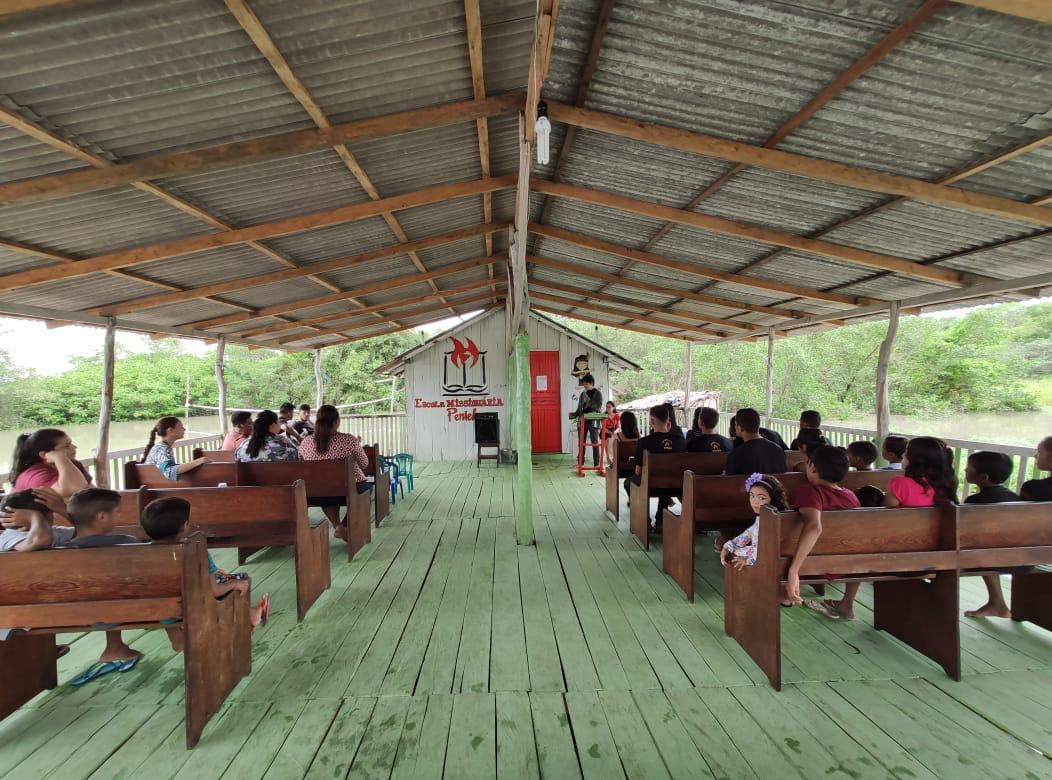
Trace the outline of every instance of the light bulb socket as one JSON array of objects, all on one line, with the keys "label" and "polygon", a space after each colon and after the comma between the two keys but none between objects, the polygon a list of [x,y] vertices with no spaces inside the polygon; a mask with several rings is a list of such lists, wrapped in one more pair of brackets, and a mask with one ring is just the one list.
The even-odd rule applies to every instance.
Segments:
[{"label": "light bulb socket", "polygon": [[548,109],[547,105],[545,101],[542,100],[538,102],[537,111],[537,117],[548,117]]}]

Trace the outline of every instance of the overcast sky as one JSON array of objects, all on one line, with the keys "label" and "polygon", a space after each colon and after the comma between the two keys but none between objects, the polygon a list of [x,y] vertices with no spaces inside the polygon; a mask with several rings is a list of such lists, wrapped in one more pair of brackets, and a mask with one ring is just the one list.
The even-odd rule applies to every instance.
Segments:
[{"label": "overcast sky", "polygon": [[[10,355],[16,365],[47,375],[59,374],[71,367],[70,358],[91,355],[101,350],[105,333],[102,328],[70,325],[62,327],[48,328],[45,323],[39,321],[0,317],[0,344]],[[149,336],[117,330],[117,346],[132,351],[146,351],[150,343]],[[178,339],[185,350],[194,354],[203,354],[215,347],[198,340]],[[449,328],[460,320],[455,318],[448,318],[420,329],[430,334]]]}]

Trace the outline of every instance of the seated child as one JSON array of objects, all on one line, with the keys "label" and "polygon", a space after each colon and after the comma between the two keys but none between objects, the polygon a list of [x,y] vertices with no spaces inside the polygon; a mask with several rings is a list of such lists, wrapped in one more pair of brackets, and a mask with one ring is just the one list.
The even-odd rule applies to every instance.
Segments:
[{"label": "seated child", "polygon": [[878,508],[883,507],[885,495],[883,491],[875,486],[871,485],[866,485],[859,488],[854,491],[859,500],[861,508]]},{"label": "seated child", "polygon": [[[1052,501],[1052,474],[1048,477],[1043,479],[1033,479],[1026,482],[1022,485],[1020,492],[1022,499],[1032,501]],[[1036,465],[1038,470],[1052,472],[1052,435],[1043,439],[1038,445],[1036,455]]]},{"label": "seated child", "polygon": [[[986,504],[1019,501],[1020,497],[1004,486],[1013,471],[1013,461],[1007,454],[989,451],[978,451],[968,456],[965,475],[968,482],[980,488],[979,491],[965,499],[965,504]],[[975,610],[967,610],[964,615],[971,618],[992,616],[1006,618],[1011,618],[1011,611],[1004,597],[999,574],[990,574],[982,576],[988,592],[988,600],[983,606]]]},{"label": "seated child", "polygon": [[884,441],[882,451],[882,456],[889,464],[883,468],[891,470],[902,470],[902,461],[908,441],[905,437],[899,436],[887,436]]},{"label": "seated child", "polygon": [[792,502],[798,509],[804,521],[804,527],[799,539],[796,552],[789,568],[783,605],[802,603],[800,593],[799,570],[821,534],[821,515],[823,511],[851,509],[860,507],[859,501],[854,492],[839,485],[849,471],[847,452],[841,447],[823,446],[808,451],[809,456],[805,468],[807,483],[797,489]]},{"label": "seated child", "polygon": [[16,491],[5,496],[0,507],[0,552],[16,551],[23,552],[62,546],[72,539],[75,529],[71,527],[53,526],[53,519],[56,511],[66,512],[65,502],[54,490],[44,488]]},{"label": "seated child", "polygon": [[868,471],[873,470],[873,465],[877,459],[878,455],[876,445],[867,440],[861,440],[850,443],[847,448],[849,463],[852,468],[858,471]]},{"label": "seated child", "polygon": [[[195,531],[196,527],[190,521],[191,504],[185,499],[171,497],[154,500],[142,511],[141,524],[146,533],[155,544],[176,544],[182,538]],[[251,582],[248,576],[240,573],[232,575],[218,569],[209,552],[208,563],[209,572],[213,577],[213,595],[218,598],[234,590],[250,594]],[[265,594],[257,606],[250,608],[250,620],[253,632],[257,626],[267,623],[271,603],[269,594]],[[185,645],[185,638],[181,627],[173,627],[166,629],[173,648],[177,652],[183,652]]]},{"label": "seated child", "polygon": [[[946,446],[937,439],[930,437],[918,437],[909,441],[902,459],[903,475],[890,479],[883,505],[888,508],[933,506],[937,504],[956,502],[956,477],[948,460]],[[860,586],[859,582],[846,583],[843,597],[839,600],[826,600],[813,606],[828,617],[854,619],[853,604]]]},{"label": "seated child", "polygon": [[[820,447],[828,446],[829,443],[825,436],[817,428],[803,428],[794,442],[796,449],[806,456],[811,452]],[[806,472],[807,462],[805,459],[796,469],[797,472]]]},{"label": "seated child", "polygon": [[755,473],[746,478],[745,488],[748,495],[751,509],[756,515],[754,523],[745,531],[723,545],[720,554],[721,562],[724,566],[731,565],[738,570],[755,564],[758,545],[760,513],[763,506],[768,505],[779,511],[787,511],[786,496],[784,488],[778,480],[772,476]]}]

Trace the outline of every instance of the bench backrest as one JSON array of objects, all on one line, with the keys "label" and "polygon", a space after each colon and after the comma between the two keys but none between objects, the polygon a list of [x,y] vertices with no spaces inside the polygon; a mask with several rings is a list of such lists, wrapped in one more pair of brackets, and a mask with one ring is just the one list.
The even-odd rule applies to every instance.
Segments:
[{"label": "bench backrest", "polygon": [[195,459],[201,457],[207,457],[216,462],[233,462],[236,460],[235,455],[235,450],[209,450],[196,447],[193,451],[193,456]]},{"label": "bench backrest", "polygon": [[1011,502],[1007,503],[980,505],[960,505],[958,515],[959,541],[963,568],[1022,566],[1052,562],[1052,502]]},{"label": "bench backrest", "polygon": [[686,452],[674,453],[652,453],[645,450],[643,457],[642,470],[642,481],[648,490],[678,488],[682,486],[684,472],[689,470],[697,474],[720,474],[724,470],[726,462],[726,453],[701,452],[697,453]]},{"label": "bench backrest", "polygon": [[375,477],[377,473],[377,464],[379,461],[380,451],[378,443],[370,445],[363,445],[363,448],[369,460],[368,464],[363,471],[366,476],[371,476]]},{"label": "bench backrest", "polygon": [[633,475],[635,465],[633,460],[638,440],[620,440],[615,438],[613,442],[613,461],[615,473],[620,477],[625,477]]},{"label": "bench backrest", "polygon": [[214,487],[222,483],[229,485],[236,485],[236,464],[231,462],[206,464],[180,475],[178,480],[167,480],[156,466],[129,462],[124,466],[125,488],[136,489],[140,487],[157,488],[180,487]]},{"label": "bench backrest", "polygon": [[0,628],[23,628],[44,629],[66,627],[85,627],[100,623],[154,622],[182,616],[185,593],[190,588],[208,587],[205,541],[201,534],[195,534],[179,544],[164,545],[148,544],[82,549],[63,549],[36,551],[31,554],[0,553]]},{"label": "bench backrest", "polygon": [[353,461],[350,457],[342,459],[333,459],[310,461],[237,463],[237,484],[243,486],[288,485],[298,480],[304,482],[307,497],[328,497],[347,496],[354,486]]}]

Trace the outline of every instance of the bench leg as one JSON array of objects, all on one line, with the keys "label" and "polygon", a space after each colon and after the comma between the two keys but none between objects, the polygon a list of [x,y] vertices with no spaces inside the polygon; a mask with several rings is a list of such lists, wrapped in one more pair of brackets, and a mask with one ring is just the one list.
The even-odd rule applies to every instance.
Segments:
[{"label": "bench leg", "polygon": [[371,503],[369,493],[350,495],[350,502],[347,508],[347,544],[348,562],[352,561],[355,554],[371,541],[371,526],[370,519]]},{"label": "bench leg", "polygon": [[306,529],[298,529],[297,542],[294,549],[297,593],[297,620],[301,623],[310,607],[331,584],[331,578],[329,548],[329,524],[326,522],[313,528],[307,523]]},{"label": "bench leg", "polygon": [[251,556],[265,548],[259,547],[238,547],[238,565],[244,565]]},{"label": "bench leg", "polygon": [[381,523],[390,513],[390,479],[388,473],[377,470],[374,489],[375,491],[375,526],[379,527]]},{"label": "bench leg", "polygon": [[56,638],[51,634],[26,635],[22,634],[0,641],[0,719],[7,717],[44,690],[52,689],[57,686]]},{"label": "bench leg", "polygon": [[619,521],[620,481],[615,469],[608,470],[605,477],[606,497],[606,509],[612,516],[616,525]]},{"label": "bench leg", "polygon": [[931,582],[922,579],[882,580],[874,583],[874,626],[891,634],[920,652],[941,666],[952,679],[959,681],[961,677],[959,610],[959,573],[954,572],[939,572]]},{"label": "bench leg", "polygon": [[1036,571],[1026,574],[1012,574],[1012,590],[1011,599],[1012,619],[1018,621],[1028,621],[1047,630],[1052,631],[1052,572]]},{"label": "bench leg", "polygon": [[724,567],[724,614],[725,632],[736,640],[768,678],[775,691],[781,691],[780,614],[780,582],[775,563],[760,556],[756,564],[739,571],[730,566]]},{"label": "bench leg", "polygon": [[695,540],[693,516],[684,511],[679,518],[665,509],[663,521],[662,552],[662,568],[681,588],[690,602],[694,602],[694,586]]},{"label": "bench leg", "polygon": [[638,485],[632,484],[630,488],[630,530],[640,543],[644,550],[649,550],[649,498]]}]

